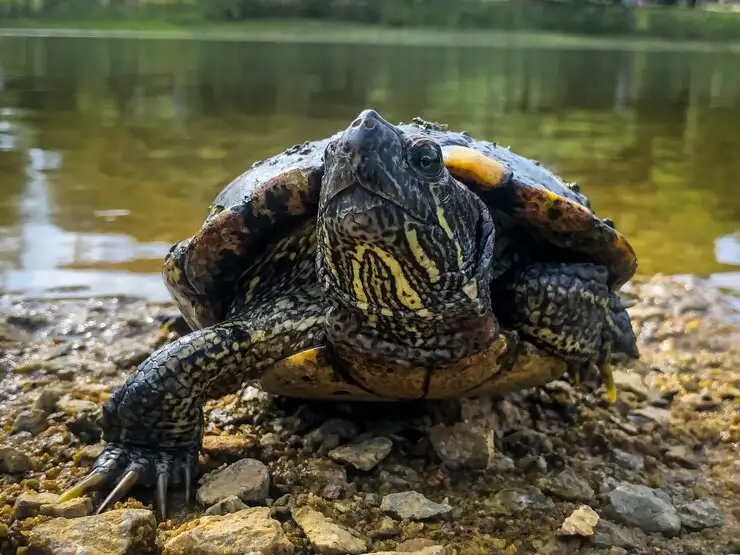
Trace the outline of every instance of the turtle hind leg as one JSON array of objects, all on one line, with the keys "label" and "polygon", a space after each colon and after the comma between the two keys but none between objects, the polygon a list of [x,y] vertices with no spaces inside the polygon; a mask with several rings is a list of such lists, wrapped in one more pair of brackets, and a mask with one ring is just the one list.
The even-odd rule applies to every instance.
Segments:
[{"label": "turtle hind leg", "polygon": [[610,367],[612,352],[618,352],[633,355],[637,352],[629,316],[616,295],[608,288],[608,273],[605,267],[588,263],[555,263],[545,262],[531,264],[510,273],[505,280],[495,284],[492,294],[495,312],[505,326],[518,330],[524,337],[545,350],[564,359],[568,363],[570,375],[577,380],[585,377],[592,368],[596,367],[611,399],[614,395]]}]

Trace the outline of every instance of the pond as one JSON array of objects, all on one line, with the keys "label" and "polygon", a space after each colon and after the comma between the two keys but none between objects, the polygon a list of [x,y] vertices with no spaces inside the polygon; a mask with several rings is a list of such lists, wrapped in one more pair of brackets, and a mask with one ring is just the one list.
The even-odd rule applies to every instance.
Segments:
[{"label": "pond", "polygon": [[121,294],[168,299],[158,271],[169,245],[197,231],[210,203],[221,187],[256,161],[302,141],[321,138],[347,125],[362,108],[373,107],[392,122],[406,121],[418,115],[511,147],[521,154],[534,157],[570,181],[579,182],[601,217],[610,217],[631,240],[639,256],[641,273],[713,275],[720,283],[740,288],[740,57],[733,53],[663,52],[635,49],[392,46],[84,38],[0,38],[0,289],[34,295]]}]

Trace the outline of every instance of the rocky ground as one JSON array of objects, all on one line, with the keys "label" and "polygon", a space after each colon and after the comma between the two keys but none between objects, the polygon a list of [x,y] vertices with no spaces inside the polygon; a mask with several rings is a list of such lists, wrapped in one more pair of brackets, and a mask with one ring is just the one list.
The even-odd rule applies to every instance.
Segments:
[{"label": "rocky ground", "polygon": [[740,319],[724,295],[699,279],[683,282],[657,277],[628,284],[624,294],[639,301],[631,310],[644,359],[639,364],[617,368],[618,402],[609,406],[602,393],[560,381],[502,399],[406,405],[350,407],[273,398],[251,388],[207,405],[207,429],[196,501],[187,508],[181,490],[170,493],[169,521],[155,522],[151,492],[143,489],[101,516],[90,516],[102,495],[59,503],[58,494],[86,473],[101,447],[95,419],[100,403],[153,348],[166,340],[159,327],[174,307],[123,299],[55,302],[5,299],[0,327],[0,549],[5,553],[329,554],[394,553],[441,554],[740,554]]}]

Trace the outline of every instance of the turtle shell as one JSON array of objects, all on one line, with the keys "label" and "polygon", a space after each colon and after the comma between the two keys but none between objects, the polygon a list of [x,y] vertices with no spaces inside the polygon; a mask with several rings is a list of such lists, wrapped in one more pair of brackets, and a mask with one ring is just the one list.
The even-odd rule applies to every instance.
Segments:
[{"label": "turtle shell", "polygon": [[[165,258],[163,274],[168,289],[190,327],[196,329],[215,324],[225,317],[237,281],[259,253],[266,235],[288,233],[302,220],[316,216],[323,173],[323,153],[328,143],[340,136],[340,132],[330,137],[294,146],[253,166],[226,186],[212,204],[204,223],[195,235],[173,246]],[[401,124],[396,128],[410,138],[423,137],[436,141],[442,148],[448,170],[480,196],[494,213],[505,217],[553,256],[568,261],[590,261],[608,268],[610,285],[616,289],[630,279],[636,271],[637,259],[628,241],[606,220],[596,216],[584,195],[538,163],[491,142],[476,140],[466,133],[450,131],[442,125],[417,119],[408,124]],[[531,243],[522,242],[513,248],[531,249]]]},{"label": "turtle shell", "polygon": [[165,257],[163,271],[165,284],[189,326],[193,329],[199,329],[222,321],[229,307],[236,282],[260,252],[266,235],[287,233],[303,219],[316,216],[323,171],[323,152],[332,137],[325,139],[296,145],[279,154],[258,162],[227,185],[210,205],[208,214],[200,229],[191,237],[174,245]]}]

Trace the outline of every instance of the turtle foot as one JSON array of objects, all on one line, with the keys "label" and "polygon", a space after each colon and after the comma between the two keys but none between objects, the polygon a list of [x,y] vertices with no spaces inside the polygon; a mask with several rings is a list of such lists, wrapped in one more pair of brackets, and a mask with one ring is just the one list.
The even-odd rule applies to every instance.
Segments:
[{"label": "turtle foot", "polygon": [[78,483],[65,491],[60,497],[60,501],[66,501],[80,496],[89,491],[98,490],[113,485],[112,489],[96,511],[98,515],[126,496],[135,485],[155,488],[155,508],[159,520],[166,520],[167,489],[169,485],[180,485],[184,483],[186,502],[190,502],[192,479],[197,470],[198,448],[173,451],[164,451],[147,448],[127,446],[117,442],[108,443],[96,461],[91,472]]}]

